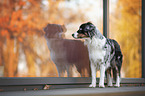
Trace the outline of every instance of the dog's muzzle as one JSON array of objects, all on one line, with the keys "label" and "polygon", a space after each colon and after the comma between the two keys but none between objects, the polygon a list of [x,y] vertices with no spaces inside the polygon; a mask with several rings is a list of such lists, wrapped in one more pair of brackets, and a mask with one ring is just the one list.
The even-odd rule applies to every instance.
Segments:
[{"label": "dog's muzzle", "polygon": [[72,37],[74,37],[74,34],[72,34]]},{"label": "dog's muzzle", "polygon": [[79,37],[77,36],[78,34],[76,31],[73,35],[72,33],[72,37],[77,38]]}]

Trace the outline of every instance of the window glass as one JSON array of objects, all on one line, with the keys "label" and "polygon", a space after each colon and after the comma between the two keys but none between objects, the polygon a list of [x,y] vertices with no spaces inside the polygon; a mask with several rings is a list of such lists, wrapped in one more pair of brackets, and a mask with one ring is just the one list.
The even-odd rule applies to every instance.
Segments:
[{"label": "window glass", "polygon": [[[101,32],[103,27],[102,16],[103,9],[102,6],[102,0],[0,0],[0,6],[1,4],[0,11],[0,76],[3,77],[59,77],[57,76],[66,77],[86,77],[90,76],[90,73],[87,49],[80,40],[73,40],[71,34],[78,30],[79,27],[82,23],[90,21],[96,25]],[[42,29],[47,26],[48,27],[47,34]]]},{"label": "window glass", "polygon": [[142,64],[141,55],[142,54],[141,47],[141,2],[143,1],[139,0],[110,0],[110,4],[109,13],[110,13],[109,18],[109,33],[109,37],[114,39],[118,41],[121,47],[123,54],[123,64],[121,72],[122,72],[122,77],[141,78],[142,74],[141,75],[142,71],[141,69]]}]

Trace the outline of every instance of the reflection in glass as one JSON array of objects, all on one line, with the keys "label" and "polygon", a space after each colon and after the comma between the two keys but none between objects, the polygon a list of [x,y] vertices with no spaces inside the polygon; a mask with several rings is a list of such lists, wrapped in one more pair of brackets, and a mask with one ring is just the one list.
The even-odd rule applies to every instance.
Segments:
[{"label": "reflection in glass", "polygon": [[[75,48],[79,52],[83,52],[83,50],[86,50],[84,46],[82,49],[82,41],[76,40],[72,40],[71,34],[75,32],[80,24],[90,21],[95,24],[102,33],[102,10],[103,12],[102,5],[102,0],[12,0],[1,0],[0,3],[1,7],[0,16],[0,76],[3,77],[56,77],[60,76],[65,77],[69,76],[72,77],[79,77],[81,76],[86,77],[90,76],[89,69],[82,65],[76,65],[73,59],[77,61],[77,63],[84,61],[84,57],[73,57],[75,53],[71,53]],[[66,30],[61,33],[57,34],[52,33],[51,36],[49,33],[50,41],[54,40],[53,42],[54,46],[56,44],[55,48],[53,48],[57,50],[51,51],[52,49],[47,45],[49,44],[44,36],[45,34],[43,28],[48,24],[55,24],[61,26],[65,26]],[[57,64],[50,54],[53,52],[56,54],[62,54],[58,59]],[[71,67],[68,62],[62,62],[58,67],[57,65],[60,62],[59,60],[64,60],[66,59],[70,60],[69,62],[72,62]],[[61,41],[65,41],[70,42],[68,45],[63,42],[63,45]],[[72,42],[77,42],[77,48],[76,48]],[[51,27],[48,32],[55,32]],[[64,54],[68,54],[69,53],[70,58],[66,55],[64,57]],[[52,36],[57,36],[60,38],[55,38]],[[89,64],[88,61],[83,65]],[[79,54],[87,54],[86,52]],[[66,48],[69,48],[68,53]],[[80,58],[79,60],[75,58]],[[62,50],[58,49],[62,48]]]}]

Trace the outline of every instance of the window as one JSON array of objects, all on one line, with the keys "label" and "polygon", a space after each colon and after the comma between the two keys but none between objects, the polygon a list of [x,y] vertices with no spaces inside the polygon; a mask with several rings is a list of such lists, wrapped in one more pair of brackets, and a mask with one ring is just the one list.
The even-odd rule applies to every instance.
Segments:
[{"label": "window", "polygon": [[[71,87],[77,85],[85,86],[91,82],[91,78],[89,78],[89,72],[83,65],[77,66],[73,63],[70,67],[60,65],[60,69],[61,68],[66,70],[64,72],[60,71],[58,73],[58,68],[54,62],[53,58],[50,55],[52,51],[49,44],[47,44],[42,28],[48,24],[55,24],[54,29],[62,31],[62,33],[53,36],[58,38],[50,38],[50,41],[55,40],[54,44],[59,44],[58,40],[60,40],[59,36],[64,37],[60,39],[66,40],[66,39],[70,42],[74,41],[80,43],[80,41],[73,40],[70,34],[77,30],[79,25],[83,22],[92,21],[99,29],[103,33],[103,28],[107,29],[107,25],[104,28],[102,20],[108,23],[107,20],[103,18],[102,11],[108,12],[105,11],[106,5],[103,10],[104,1],[107,5],[107,0],[91,0],[83,3],[84,0],[35,0],[24,0],[20,1],[4,0],[0,2],[1,5],[0,10],[0,91],[11,90],[23,90],[30,89],[37,90],[36,87],[39,89],[43,89],[45,84],[54,85],[53,88],[55,88],[55,85],[65,85],[62,87]],[[121,46],[123,52],[124,58],[122,72],[122,79],[121,84],[128,84],[132,86],[134,84],[141,85],[145,85],[145,71],[144,50],[145,46],[144,41],[145,29],[142,27],[142,34],[141,31],[141,25],[144,26],[144,10],[144,6],[140,6],[145,4],[145,0],[109,0],[109,32],[108,37],[113,38],[118,41]],[[63,77],[81,77],[79,78],[61,78]],[[61,45],[53,48],[62,48],[62,43]],[[64,33],[65,29],[63,23],[67,29],[66,33]],[[76,8],[71,8],[73,3]],[[62,53],[60,50],[56,53]],[[78,62],[75,56],[74,60]],[[72,50],[73,45],[70,45],[70,46]],[[52,37],[52,34],[47,35]],[[67,45],[64,43],[64,48]],[[133,77],[129,80],[128,77]],[[79,70],[79,68],[83,69],[85,70]],[[15,77],[13,78],[6,78],[8,77]],[[33,78],[26,78],[28,77],[35,77]],[[14,78],[16,77],[22,77],[20,78]],[[39,76],[41,78],[35,78]],[[82,78],[87,76],[88,78]],[[97,83],[99,81],[97,78]],[[142,74],[142,78],[140,78]],[[71,14],[73,15],[66,15]],[[61,60],[60,58],[57,59]]]},{"label": "window", "polygon": [[[0,76],[3,77],[59,77],[57,76],[64,77],[86,77],[90,76],[89,64],[88,57],[78,57],[81,60],[78,60],[76,55],[73,52],[76,48],[79,53],[81,51],[78,47],[84,47],[80,41],[74,41],[80,44],[75,48],[75,45],[66,43],[71,41],[73,42],[71,34],[75,32],[82,23],[90,21],[96,25],[102,33],[103,23],[103,9],[102,0],[84,0],[69,0],[30,0],[14,1],[8,0],[6,1],[0,1],[1,6],[0,23]],[[48,43],[44,37],[45,34],[42,29],[48,24],[55,24],[64,25],[68,31],[49,35]],[[83,58],[87,58],[87,64],[83,63]],[[60,41],[58,40],[59,36],[63,36]],[[69,57],[66,55],[70,52],[72,52]],[[86,50],[86,55],[87,51],[85,48],[82,50]],[[8,5],[10,7],[4,7]],[[76,64],[76,62],[81,64]],[[46,45],[49,43],[50,45]],[[12,6],[9,5],[12,4]]]},{"label": "window", "polygon": [[114,39],[118,41],[120,45],[124,56],[123,59],[122,73],[122,77],[137,78],[141,78],[142,76],[142,56],[141,33],[142,35],[141,27],[142,27],[141,23],[142,19],[141,20],[142,13],[141,15],[142,9],[142,0],[110,0],[110,13],[109,18],[110,16],[109,23],[110,28],[109,33],[109,37]]}]

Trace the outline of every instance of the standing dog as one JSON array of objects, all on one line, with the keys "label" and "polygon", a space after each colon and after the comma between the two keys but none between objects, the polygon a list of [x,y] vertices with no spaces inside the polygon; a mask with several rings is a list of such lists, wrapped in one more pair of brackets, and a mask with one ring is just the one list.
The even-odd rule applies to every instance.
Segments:
[{"label": "standing dog", "polygon": [[96,87],[96,71],[100,69],[100,76],[99,87],[105,87],[104,84],[105,70],[107,74],[108,87],[109,86],[113,86],[112,84],[111,69],[113,72],[113,77],[116,83],[114,86],[119,87],[120,87],[120,73],[122,62],[123,55],[122,55],[119,44],[114,40],[110,39],[104,37],[100,32],[92,23],[88,22],[81,25],[78,31],[71,35],[75,38],[80,38],[85,39],[85,40],[84,44],[87,45],[89,54],[90,64],[92,76],[92,82],[90,86],[88,87]]}]

